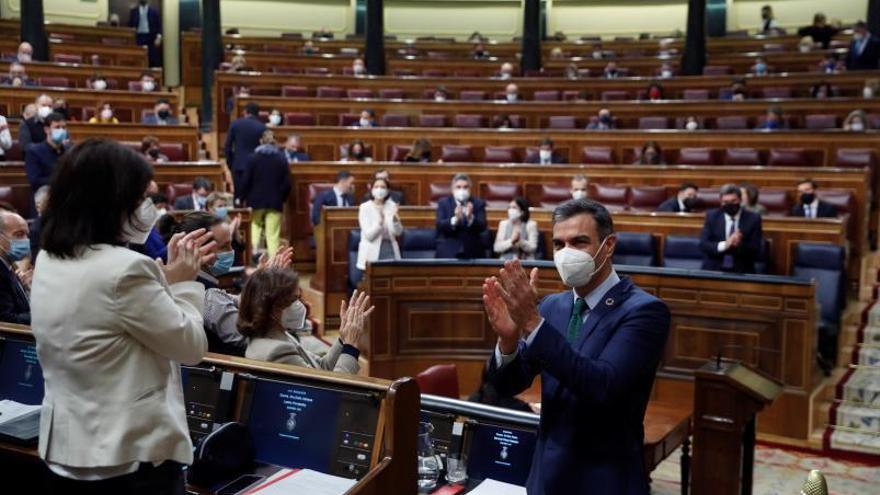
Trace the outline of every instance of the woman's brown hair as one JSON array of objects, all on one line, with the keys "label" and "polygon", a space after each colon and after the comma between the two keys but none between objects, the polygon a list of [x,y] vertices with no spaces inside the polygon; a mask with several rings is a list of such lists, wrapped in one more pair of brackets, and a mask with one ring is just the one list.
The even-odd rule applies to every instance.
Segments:
[{"label": "woman's brown hair", "polygon": [[267,268],[258,270],[252,274],[245,284],[240,298],[239,311],[237,326],[240,333],[249,338],[256,338],[265,336],[273,326],[275,326],[282,310],[297,300],[299,282],[297,273],[291,269],[281,268]]}]

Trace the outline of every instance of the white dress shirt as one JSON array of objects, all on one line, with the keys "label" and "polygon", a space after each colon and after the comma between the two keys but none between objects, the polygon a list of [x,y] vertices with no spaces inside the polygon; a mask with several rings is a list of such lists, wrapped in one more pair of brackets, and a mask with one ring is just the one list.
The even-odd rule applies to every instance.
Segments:
[{"label": "white dress shirt", "polygon": [[[13,143],[10,131],[8,127],[0,132],[0,156],[5,156],[5,151],[11,148]],[[0,115],[0,127],[8,126],[7,120],[4,116]]]},{"label": "white dress shirt", "polygon": [[[742,207],[735,217],[725,214],[725,236],[729,237],[728,233],[729,233],[731,228],[731,224],[735,225],[734,230],[736,231],[740,230],[738,226],[742,210]],[[727,240],[723,241],[720,241],[717,246],[718,253],[727,251]]]},{"label": "white dress shirt", "polygon": [[[609,291],[620,282],[620,277],[612,267],[611,273],[600,284],[584,297],[587,307],[582,318],[582,323],[586,322],[590,312],[594,308],[599,305],[605,295]],[[497,343],[494,353],[496,364],[499,368],[514,360],[519,350],[507,355],[501,353],[500,347]],[[523,339],[527,348],[531,344],[538,332],[546,320],[542,317],[537,326],[530,334]],[[574,288],[572,292],[574,302],[580,297]]]},{"label": "white dress shirt", "polygon": [[806,205],[801,205],[804,209],[804,216],[807,218],[817,218],[817,212],[819,204],[818,198],[811,203]]},{"label": "white dress shirt", "polygon": [[333,188],[334,193],[336,197],[336,206],[341,207],[345,206],[344,192],[340,191],[335,185]]},{"label": "white dress shirt", "polygon": [[149,5],[140,5],[139,8],[139,21],[137,29],[137,34],[147,34],[150,32],[149,25],[148,13],[149,9]]}]

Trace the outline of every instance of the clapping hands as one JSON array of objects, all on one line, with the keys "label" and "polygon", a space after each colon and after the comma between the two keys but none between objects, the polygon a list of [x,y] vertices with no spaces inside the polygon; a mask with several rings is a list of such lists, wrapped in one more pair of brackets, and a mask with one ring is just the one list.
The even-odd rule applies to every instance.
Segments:
[{"label": "clapping hands", "polygon": [[216,244],[212,239],[213,234],[204,228],[187,233],[180,233],[173,235],[167,246],[168,256],[168,262],[164,263],[160,258],[156,260],[165,275],[166,280],[170,284],[194,280],[202,266],[211,262],[215,256],[212,252]]}]

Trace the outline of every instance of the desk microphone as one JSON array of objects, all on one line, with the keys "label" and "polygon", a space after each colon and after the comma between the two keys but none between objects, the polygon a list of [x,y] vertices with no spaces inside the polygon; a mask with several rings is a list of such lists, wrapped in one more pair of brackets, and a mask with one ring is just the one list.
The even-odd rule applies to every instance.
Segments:
[{"label": "desk microphone", "polygon": [[801,495],[828,495],[828,490],[826,480],[823,474],[818,470],[811,470],[801,489]]},{"label": "desk microphone", "polygon": [[722,358],[725,350],[734,349],[738,349],[743,348],[760,352],[775,354],[781,354],[780,350],[768,348],[753,346],[748,346],[737,344],[727,344],[720,347],[717,352],[716,357],[716,370],[720,370],[721,366]]}]

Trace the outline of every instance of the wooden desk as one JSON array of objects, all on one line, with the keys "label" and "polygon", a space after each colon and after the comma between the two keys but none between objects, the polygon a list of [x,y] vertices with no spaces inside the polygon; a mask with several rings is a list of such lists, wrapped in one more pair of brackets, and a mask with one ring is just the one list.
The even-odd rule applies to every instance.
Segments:
[{"label": "wooden desk", "polygon": [[[46,21],[45,29],[49,37],[71,37],[78,41],[96,43],[104,43],[111,39],[114,44],[134,45],[135,41],[135,29],[126,27],[95,26],[68,24],[62,24]],[[20,19],[1,19],[0,24],[0,32],[7,34],[14,34],[17,38],[20,33]]]},{"label": "wooden desk", "polygon": [[124,124],[139,125],[143,110],[153,111],[157,100],[161,98],[166,98],[174,109],[179,108],[180,101],[177,92],[153,92],[149,93],[114,90],[99,91],[88,89],[63,88],[23,87],[16,88],[8,87],[1,87],[0,92],[0,112],[9,117],[19,117],[25,106],[33,102],[41,94],[48,94],[54,98],[64,98],[68,104],[70,121],[83,120],[84,114],[83,110],[87,109],[92,112],[100,102],[109,102],[113,107],[118,120]]},{"label": "wooden desk", "polygon": [[[53,60],[54,56],[60,54],[79,55],[84,63],[92,63],[92,55],[98,55],[98,66],[117,66],[140,67],[146,68],[148,66],[147,51],[146,46],[130,45],[120,45],[73,41],[65,41],[49,38],[49,59]],[[16,53],[20,42],[17,38],[0,38],[0,52],[7,53],[7,52]]]},{"label": "wooden desk", "polygon": [[[759,415],[759,432],[803,440],[809,437],[809,397],[820,382],[820,374],[815,366],[816,312],[815,285],[783,277],[733,276],[706,272],[617,267],[620,275],[629,275],[638,286],[664,300],[672,313],[671,331],[662,360],[653,400],[669,401],[688,405],[693,396],[692,381],[693,371],[713,356],[722,345],[740,345],[744,347],[729,350],[729,356],[742,360],[785,383],[785,390],[772,406]],[[368,265],[365,285],[376,307],[370,319],[368,348],[370,376],[384,377],[411,376],[433,364],[456,363],[459,373],[460,389],[464,392],[475,390],[496,338],[485,316],[481,299],[481,287],[485,277],[498,273],[499,262],[444,263],[411,261],[407,262],[385,262]],[[565,290],[552,263],[540,261],[539,293],[544,295]],[[756,347],[771,349],[778,353],[756,352]]]},{"label": "wooden desk", "polygon": [[[312,289],[324,292],[324,309],[325,323],[328,329],[339,328],[338,310],[341,300],[345,298],[348,290],[348,238],[351,230],[358,227],[358,208],[324,208],[322,212],[322,219],[315,233],[316,253],[317,257],[315,273],[311,280]],[[766,217],[763,222],[763,235],[770,243],[769,264],[775,274],[784,275],[791,273],[794,246],[800,242],[812,242],[846,245],[846,226],[838,219],[816,219],[806,223],[803,219],[780,217]],[[632,232],[649,233],[654,237],[658,256],[657,261],[662,267],[665,238],[669,235],[699,236],[704,222],[704,214],[647,213],[619,212],[614,214],[615,230],[619,232]],[[436,210],[430,207],[401,207],[400,212],[401,221],[405,228],[434,228],[436,224]],[[552,227],[550,210],[536,210],[531,212],[531,218],[545,234],[545,252],[552,253],[551,238]],[[506,210],[486,210],[489,229],[496,229],[499,222],[506,217]],[[850,266],[860,267],[857,259],[850,259]],[[858,272],[850,274],[858,281]]]},{"label": "wooden desk", "polygon": [[[88,82],[95,74],[100,74],[110,80],[116,80],[118,84],[117,91],[125,91],[129,81],[139,81],[143,72],[147,72],[153,75],[157,81],[162,81],[162,68],[147,68],[116,66],[94,66],[87,63],[81,64],[74,64],[43,62],[31,62],[26,65],[26,71],[29,78],[35,80],[41,77],[67,77],[72,87],[87,88]],[[0,73],[8,75],[9,62],[0,62]]]},{"label": "wooden desk", "polygon": [[691,425],[693,409],[675,402],[649,401],[645,412],[644,429],[644,447],[646,472],[650,473],[664,460],[671,455],[680,447],[682,451],[680,459],[681,487],[681,495],[688,495],[690,468],[690,445]]}]

